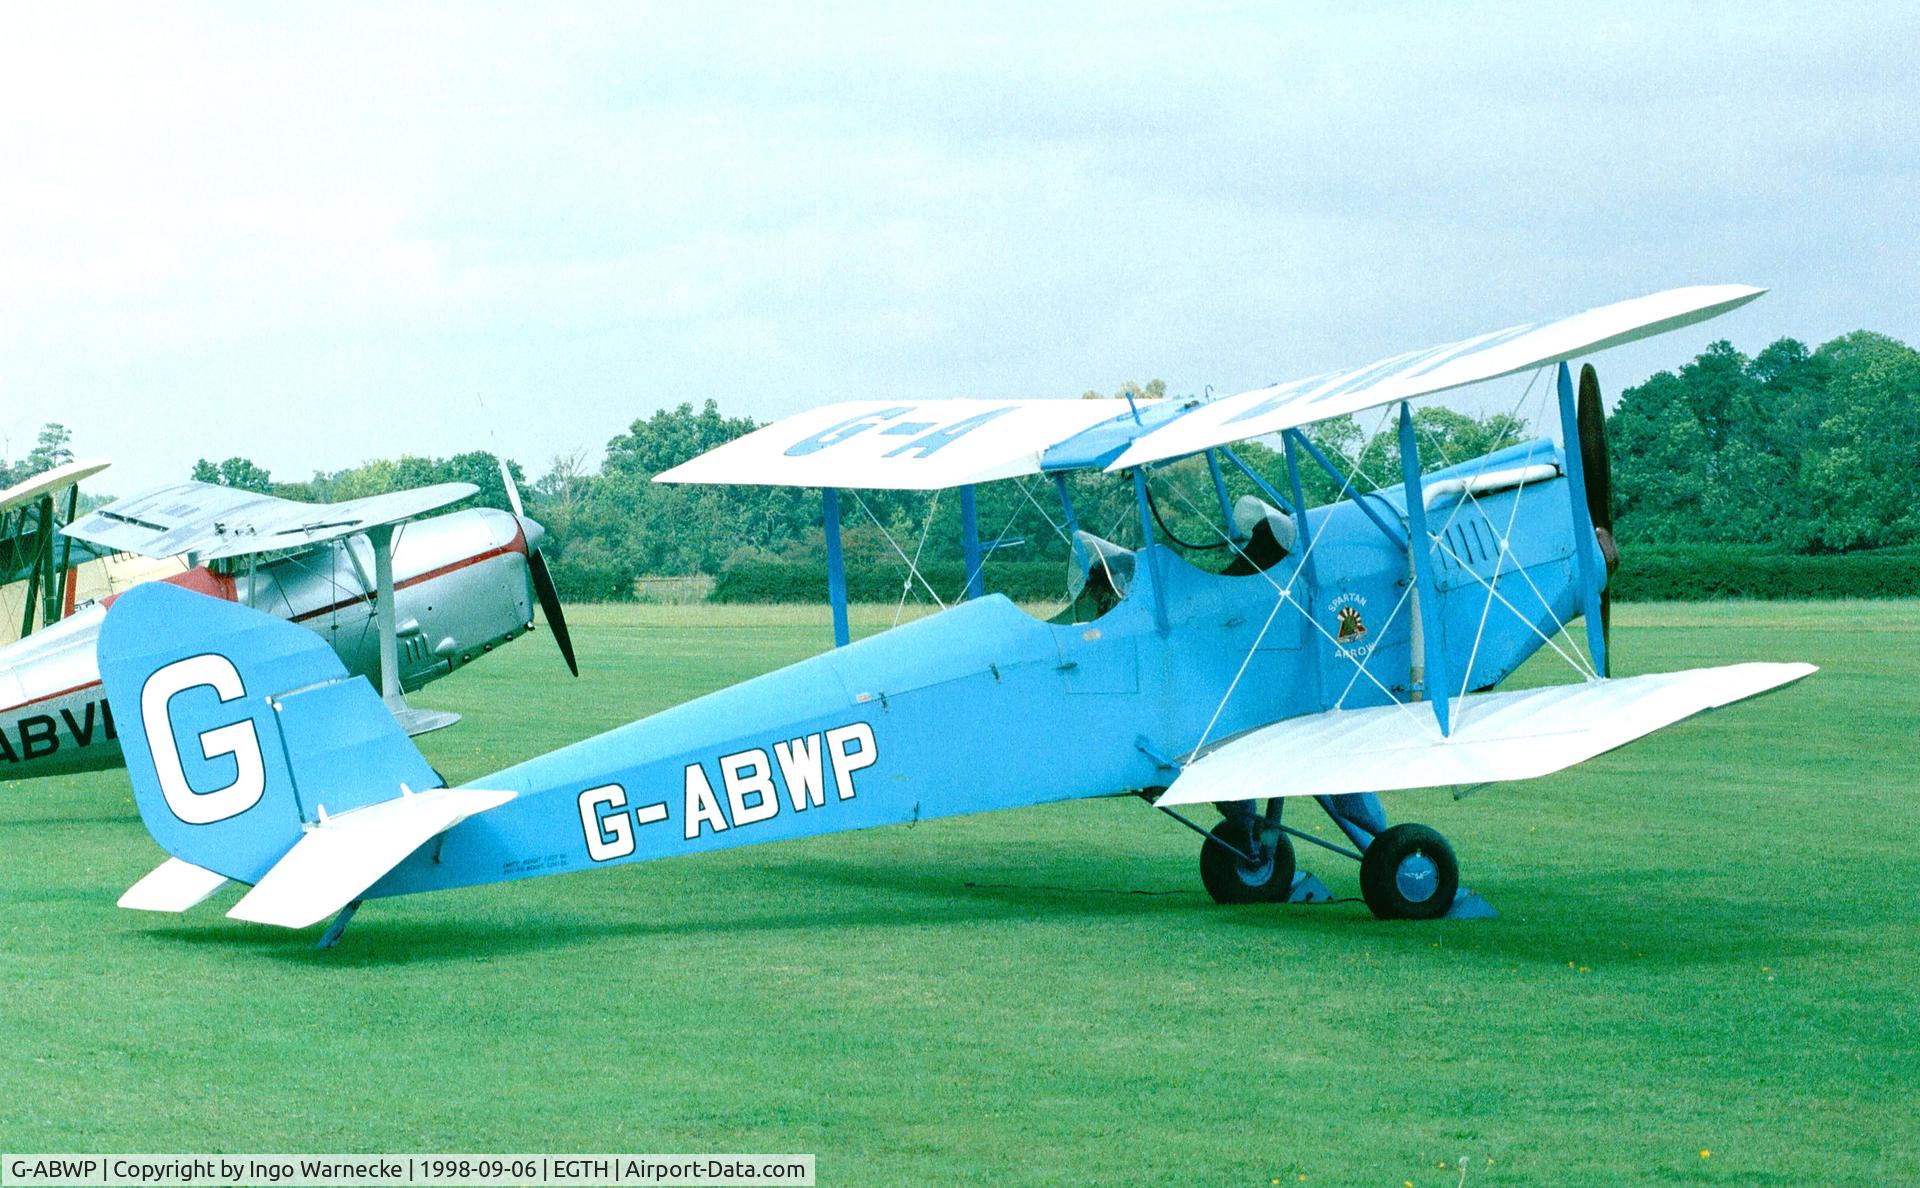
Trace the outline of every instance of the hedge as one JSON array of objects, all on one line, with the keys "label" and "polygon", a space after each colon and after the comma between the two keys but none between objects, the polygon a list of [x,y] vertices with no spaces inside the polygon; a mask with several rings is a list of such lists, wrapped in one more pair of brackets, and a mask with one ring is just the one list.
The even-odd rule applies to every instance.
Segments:
[{"label": "hedge", "polygon": [[[1903,548],[1835,555],[1791,555],[1725,545],[1641,545],[1624,543],[1623,560],[1611,583],[1614,598],[1624,601],[1706,601],[1724,599],[1807,599],[1920,597],[1920,549]],[[757,560],[738,562],[720,574],[709,600],[726,603],[825,602],[828,593],[823,563]],[[984,572],[985,588],[1021,601],[1053,601],[1064,597],[1065,575],[1062,562],[988,562]],[[877,563],[849,565],[847,572],[849,599],[856,602],[893,602],[901,596],[902,570]],[[921,567],[941,599],[951,601],[964,584],[964,569],[958,562],[938,562]],[[926,592],[916,581],[913,596],[924,601]]]},{"label": "hedge", "polygon": [[1920,596],[1920,551],[1907,548],[1829,555],[1780,554],[1725,545],[1638,545],[1622,542],[1622,563],[1610,582],[1614,598],[1624,601],[1704,601],[1724,599],[1777,599],[1882,598]]},{"label": "hedge", "polygon": [[[719,575],[709,601],[727,603],[826,602],[827,580],[823,562],[756,560],[735,562]],[[987,562],[982,574],[986,591],[1003,593],[1018,601],[1046,601],[1064,598],[1066,574],[1064,562]],[[901,568],[869,563],[849,565],[846,572],[850,602],[895,602],[901,597],[904,573]],[[950,602],[964,589],[966,571],[960,562],[922,564],[921,571],[941,599]],[[916,581],[913,587],[914,598],[926,601],[926,590]]]}]

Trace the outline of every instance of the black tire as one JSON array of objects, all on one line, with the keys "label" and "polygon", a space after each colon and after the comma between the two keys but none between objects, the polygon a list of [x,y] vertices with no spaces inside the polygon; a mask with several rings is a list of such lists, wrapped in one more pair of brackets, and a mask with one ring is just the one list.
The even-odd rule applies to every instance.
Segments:
[{"label": "black tire", "polygon": [[[1376,836],[1366,850],[1361,861],[1360,879],[1364,900],[1375,915],[1382,919],[1433,919],[1445,915],[1452,905],[1458,889],[1458,864],[1452,849],[1440,833],[1424,825],[1405,823],[1393,826]],[[1410,860],[1425,859],[1404,870]]]},{"label": "black tire", "polygon": [[1243,819],[1227,819],[1216,826],[1201,846],[1200,869],[1202,881],[1212,899],[1220,904],[1239,904],[1285,902],[1290,898],[1295,868],[1295,855],[1289,838],[1281,833],[1264,862],[1251,867],[1239,855],[1254,853],[1254,842]]}]

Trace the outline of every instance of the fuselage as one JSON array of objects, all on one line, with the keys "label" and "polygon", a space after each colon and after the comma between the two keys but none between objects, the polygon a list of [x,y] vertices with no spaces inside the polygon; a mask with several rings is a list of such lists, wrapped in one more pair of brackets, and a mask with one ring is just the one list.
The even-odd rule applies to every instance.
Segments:
[{"label": "fuselage", "polygon": [[[491,509],[473,509],[410,522],[396,534],[393,550],[396,622],[401,686],[410,692],[529,630],[533,603],[526,556],[531,543],[510,514]],[[0,649],[0,781],[107,768],[123,763],[115,725],[101,685],[94,646],[111,597],[78,608],[64,620]],[[300,623],[328,640],[350,672],[380,683],[372,550],[365,536],[356,536],[303,552],[186,570],[163,580]]]},{"label": "fuselage", "polygon": [[[1303,546],[1262,572],[1234,577],[1206,573],[1157,544],[1137,554],[1133,586],[1120,603],[1089,623],[1041,622],[999,595],[978,599],[704,697],[472,782],[471,786],[516,791],[515,800],[464,822],[393,869],[368,894],[399,894],[957,814],[1165,786],[1194,751],[1287,716],[1413,699],[1411,582],[1406,548],[1349,500],[1309,511]],[[1456,492],[1430,505],[1430,525],[1440,538],[1437,580],[1441,642],[1450,661],[1450,693],[1489,687],[1502,680],[1580,610],[1566,478],[1552,477],[1466,501]],[[1504,466],[1560,464],[1556,448],[1542,440],[1427,477],[1434,480]],[[1387,529],[1405,522],[1398,487],[1367,497]],[[1603,575],[1597,543],[1587,538],[1588,574]]]}]

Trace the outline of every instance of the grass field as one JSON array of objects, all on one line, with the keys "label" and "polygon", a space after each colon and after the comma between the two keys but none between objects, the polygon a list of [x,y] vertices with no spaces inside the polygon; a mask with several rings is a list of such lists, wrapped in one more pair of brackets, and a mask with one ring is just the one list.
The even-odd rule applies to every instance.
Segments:
[{"label": "grass field", "polygon": [[[1501,909],[1493,922],[1379,923],[1356,901],[1309,908],[1216,908],[1198,888],[1195,838],[1134,800],[1095,800],[368,905],[337,951],[315,952],[311,935],[238,924],[210,904],[181,920],[117,911],[113,899],[161,857],[136,819],[122,773],[0,786],[0,1145],[10,1151],[738,1151],[818,1153],[820,1183],[1459,1184],[1543,1183],[1883,1184],[1920,1182],[1920,913],[1909,877],[1920,851],[1920,603],[1623,605],[1614,637],[1622,673],[1758,658],[1814,660],[1824,672],[1774,695],[1684,724],[1567,773],[1454,801],[1443,791],[1391,796],[1389,812],[1438,826],[1460,851],[1464,881]],[[423,742],[429,758],[456,782],[811,653],[824,641],[823,614],[782,608],[586,608],[572,612],[584,673],[570,682],[545,636],[515,645],[415,698],[470,717]],[[1353,863],[1303,846],[1301,861],[1342,896],[1358,895]]]}]

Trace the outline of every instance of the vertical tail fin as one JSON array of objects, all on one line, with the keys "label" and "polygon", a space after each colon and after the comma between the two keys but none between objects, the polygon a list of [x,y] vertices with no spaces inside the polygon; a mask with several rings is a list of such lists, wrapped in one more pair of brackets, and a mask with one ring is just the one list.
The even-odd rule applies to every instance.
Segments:
[{"label": "vertical tail fin", "polygon": [[442,783],[364,678],[349,677],[329,645],[309,630],[251,609],[154,582],[134,588],[114,603],[103,624],[98,647],[102,677],[121,739],[139,811],[153,838],[175,859],[257,887],[230,915],[296,926],[317,920],[359,894],[425,840],[472,814],[504,802],[512,794],[463,791],[408,795]]}]

